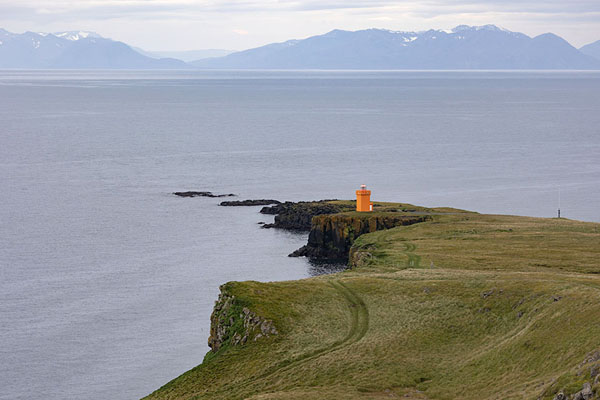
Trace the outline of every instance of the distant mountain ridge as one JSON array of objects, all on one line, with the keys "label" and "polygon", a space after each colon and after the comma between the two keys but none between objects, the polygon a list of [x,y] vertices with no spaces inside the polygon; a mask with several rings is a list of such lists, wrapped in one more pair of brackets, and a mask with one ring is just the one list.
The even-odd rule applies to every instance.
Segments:
[{"label": "distant mountain ridge", "polygon": [[154,58],[173,58],[181,60],[185,62],[190,62],[208,58],[221,57],[228,55],[234,52],[234,51],[223,49],[209,49],[199,50],[177,51],[148,51],[134,47],[134,49],[144,55]]},{"label": "distant mountain ridge", "polygon": [[[195,67],[201,69],[327,69],[394,70],[419,69],[432,70],[483,69],[569,69],[600,70],[600,41],[585,46],[578,50],[559,36],[549,33],[534,37],[500,28],[494,25],[474,26],[460,25],[451,30],[431,30],[420,32],[411,32],[371,29],[356,31],[334,30],[328,33],[301,40],[291,40],[225,55],[226,50],[205,50],[186,52],[148,52],[88,31],[71,31],[51,33],[27,32],[17,35],[0,28],[0,68],[35,69],[185,69]],[[180,57],[188,61],[196,57],[201,59],[187,63],[178,59]]]},{"label": "distant mountain ridge", "polygon": [[234,53],[224,57],[196,61],[191,64],[201,68],[246,69],[371,69],[375,70],[396,69],[600,69],[600,61],[583,53],[558,36],[548,33],[532,38],[522,33],[508,31],[494,25],[476,26],[461,25],[449,31],[431,30],[420,32],[408,32],[373,29],[354,31],[334,30],[326,34],[312,37],[302,40],[292,40]]},{"label": "distant mountain ridge", "polygon": [[14,34],[0,28],[0,68],[35,69],[175,69],[190,68],[184,62],[174,59],[155,59],[138,53],[125,43],[104,38],[94,32],[75,31],[52,33],[44,33],[26,32],[22,34]]},{"label": "distant mountain ridge", "polygon": [[600,40],[597,41],[593,43],[591,43],[580,48],[580,51],[585,54],[600,60]]}]

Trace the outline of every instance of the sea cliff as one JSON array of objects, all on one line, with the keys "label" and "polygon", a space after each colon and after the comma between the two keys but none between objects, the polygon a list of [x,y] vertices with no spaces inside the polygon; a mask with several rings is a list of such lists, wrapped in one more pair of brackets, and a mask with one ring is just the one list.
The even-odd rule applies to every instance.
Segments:
[{"label": "sea cliff", "polygon": [[[422,399],[508,399],[579,400],[600,399],[600,224],[566,220],[480,214],[447,208],[424,208],[404,204],[376,203],[375,212],[362,215],[347,210],[351,202],[331,201],[332,207],[346,206],[340,213],[312,215],[309,244],[320,256],[345,255],[350,268],[343,272],[296,281],[280,282],[233,282],[223,285],[211,319],[210,351],[202,364],[157,390],[148,399],[368,399],[391,398]],[[291,219],[293,227],[307,219]]]},{"label": "sea cliff", "polygon": [[389,213],[352,213],[348,214],[320,215],[312,218],[311,228],[307,244],[289,255],[294,257],[303,256],[319,259],[340,260],[347,261],[354,241],[361,235],[396,227],[410,225],[427,221],[430,217],[426,215],[418,216]]}]

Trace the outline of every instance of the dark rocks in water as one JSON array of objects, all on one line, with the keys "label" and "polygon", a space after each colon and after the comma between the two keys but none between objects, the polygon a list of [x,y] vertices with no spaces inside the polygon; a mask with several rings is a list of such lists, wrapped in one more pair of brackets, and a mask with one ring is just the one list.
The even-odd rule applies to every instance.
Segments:
[{"label": "dark rocks in water", "polygon": [[337,199],[323,199],[325,200],[311,201],[307,201],[293,202],[287,201],[274,206],[268,207],[264,207],[259,213],[272,215],[285,213],[291,210],[309,210],[317,208],[324,205],[328,206],[332,206],[338,209],[345,211],[349,211],[355,208],[354,206],[335,204],[331,204],[331,202],[338,201]]},{"label": "dark rocks in water", "polygon": [[187,191],[185,192],[174,192],[173,194],[180,197],[204,197],[215,198],[230,197],[234,197],[237,195],[233,194],[213,194],[212,192],[204,191]]},{"label": "dark rocks in water", "polygon": [[310,231],[312,218],[316,216],[328,214],[334,214],[342,212],[354,210],[354,206],[346,204],[335,204],[329,203],[333,200],[323,200],[311,202],[286,202],[269,207],[265,207],[260,211],[262,214],[275,215],[274,223],[264,225],[263,228],[276,228],[297,231]]},{"label": "dark rocks in water", "polygon": [[281,203],[274,206],[271,206],[263,207],[260,211],[261,214],[271,215],[275,215],[284,210],[283,205],[291,202],[287,202],[285,203]]},{"label": "dark rocks in water", "polygon": [[231,207],[236,206],[262,206],[276,204],[281,204],[281,202],[277,200],[269,199],[257,199],[255,200],[232,201],[228,201],[222,202],[221,201],[220,206],[227,206]]},{"label": "dark rocks in water", "polygon": [[320,259],[329,258],[323,256],[323,251],[315,247],[306,245],[298,249],[288,255],[288,257],[306,257],[316,259]]}]

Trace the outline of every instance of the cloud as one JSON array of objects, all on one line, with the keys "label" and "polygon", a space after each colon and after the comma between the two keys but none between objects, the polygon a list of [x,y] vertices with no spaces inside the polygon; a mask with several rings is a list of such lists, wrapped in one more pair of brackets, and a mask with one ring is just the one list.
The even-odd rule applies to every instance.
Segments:
[{"label": "cloud", "polygon": [[15,5],[14,0],[0,0],[0,10],[9,13],[13,10],[28,10],[40,14],[59,14],[80,12],[88,10],[120,10],[127,13],[136,12],[158,12],[170,10],[188,10],[218,12],[260,11],[311,10],[360,9],[365,8],[373,9],[398,8],[430,8],[435,7],[449,9],[466,6],[489,10],[494,9],[501,10],[547,12],[589,12],[600,11],[600,2],[596,0],[571,0],[567,2],[563,0],[527,0],[523,1],[515,0],[430,0],[416,1],[376,0],[369,1],[361,0],[231,0],[224,1],[212,0],[58,0],[21,0]]},{"label": "cloud", "polygon": [[37,19],[45,17],[99,19],[133,17],[141,18],[150,16],[169,17],[178,16],[191,17],[209,13],[287,12],[302,11],[310,12],[321,11],[366,10],[383,13],[399,10],[421,14],[437,15],[463,13],[482,13],[494,11],[503,12],[548,14],[577,14],[595,12],[600,12],[600,0],[571,0],[567,3],[563,0],[524,0],[434,0],[408,1],[374,0],[370,1],[360,0],[231,0],[224,1],[212,0],[39,0],[20,0],[16,6],[14,0],[0,0],[0,19],[15,17]]},{"label": "cloud", "polygon": [[369,20],[374,21],[393,21],[394,19],[394,18],[387,16],[381,16],[377,17],[370,17]]},{"label": "cloud", "polygon": [[241,29],[233,29],[232,31],[237,34],[240,35],[248,35],[249,33],[248,31]]}]

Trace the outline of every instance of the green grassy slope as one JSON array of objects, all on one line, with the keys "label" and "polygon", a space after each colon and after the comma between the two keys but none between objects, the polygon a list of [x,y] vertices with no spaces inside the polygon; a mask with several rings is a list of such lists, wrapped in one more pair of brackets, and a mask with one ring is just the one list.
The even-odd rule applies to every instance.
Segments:
[{"label": "green grassy slope", "polygon": [[600,321],[600,224],[564,220],[475,214],[449,209],[431,209],[432,221],[363,235],[354,244],[351,257],[352,269],[338,274],[297,281],[269,283],[248,282],[230,283],[222,290],[264,318],[272,320],[279,331],[277,335],[240,345],[226,345],[215,354],[209,353],[203,364],[169,383],[147,398],[152,399],[366,399],[392,398],[427,399],[552,399],[560,389],[570,395],[581,390],[587,381],[600,393],[600,378],[593,377],[600,362]]}]

